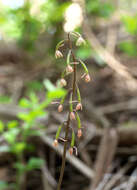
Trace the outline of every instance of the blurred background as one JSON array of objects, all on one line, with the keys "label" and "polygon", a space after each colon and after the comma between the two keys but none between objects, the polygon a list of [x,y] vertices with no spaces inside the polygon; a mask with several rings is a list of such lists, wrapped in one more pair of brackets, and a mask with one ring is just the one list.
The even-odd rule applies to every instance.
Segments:
[{"label": "blurred background", "polygon": [[[53,141],[55,137],[56,131],[61,122],[66,118],[66,105],[63,113],[57,113],[57,104],[51,104],[53,100],[57,97],[57,101],[66,93],[66,89],[61,89],[55,86],[66,64],[65,58],[57,60],[55,58],[55,49],[58,42],[66,37],[68,32],[75,31],[80,33],[86,41],[86,45],[74,49],[75,55],[84,61],[88,68],[92,81],[86,85],[81,77],[83,73],[82,69],[78,66],[77,77],[82,98],[83,110],[80,114],[83,128],[83,136],[80,140],[76,140],[76,146],[78,150],[78,156],[68,154],[62,188],[66,190],[137,190],[137,96],[137,4],[136,0],[74,0],[70,1],[66,0],[0,0],[0,190],[52,190],[56,189],[59,176],[63,146],[62,140],[57,148],[53,147]],[[60,136],[64,137],[64,131],[62,131]]]}]

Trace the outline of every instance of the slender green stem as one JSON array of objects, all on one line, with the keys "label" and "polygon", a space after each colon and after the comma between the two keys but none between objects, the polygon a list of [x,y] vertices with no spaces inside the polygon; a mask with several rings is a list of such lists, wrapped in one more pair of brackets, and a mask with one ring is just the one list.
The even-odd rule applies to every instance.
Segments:
[{"label": "slender green stem", "polygon": [[[65,166],[66,158],[67,147],[68,141],[69,128],[70,122],[70,113],[69,111],[68,116],[65,132],[65,137],[64,148],[62,158],[62,163],[60,173],[59,182],[58,180],[57,190],[61,190],[62,181],[63,179]],[[75,96],[76,82],[76,64],[74,64],[74,71],[72,85],[72,101],[73,101]],[[70,37],[70,33],[68,33],[68,37],[69,49],[71,50],[71,54],[73,59],[73,62],[76,62],[75,56],[72,50],[72,45]]]}]

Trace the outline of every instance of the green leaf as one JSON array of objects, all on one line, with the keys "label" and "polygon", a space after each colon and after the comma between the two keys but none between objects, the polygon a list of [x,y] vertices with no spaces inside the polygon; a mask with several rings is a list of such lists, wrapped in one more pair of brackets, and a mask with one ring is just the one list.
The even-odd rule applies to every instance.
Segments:
[{"label": "green leaf", "polygon": [[6,190],[9,186],[7,182],[1,181],[0,182],[0,190]]},{"label": "green leaf", "polygon": [[40,91],[42,89],[43,85],[42,83],[36,80],[34,81],[28,82],[27,85],[29,91]]},{"label": "green leaf", "polygon": [[23,107],[24,108],[30,108],[31,106],[31,102],[25,98],[22,98],[19,102],[19,106]]},{"label": "green leaf", "polygon": [[61,88],[60,88],[56,89],[57,90],[47,92],[47,97],[52,99],[59,98],[60,98],[66,95],[66,90]]},{"label": "green leaf", "polygon": [[18,115],[17,115],[19,119],[20,119],[24,121],[29,121],[30,119],[30,117],[28,113],[18,113]]},{"label": "green leaf", "polygon": [[10,103],[11,102],[11,98],[8,96],[0,96],[0,103]]},{"label": "green leaf", "polygon": [[18,121],[17,120],[13,120],[9,122],[8,123],[7,125],[8,129],[14,128],[18,126]]},{"label": "green leaf", "polygon": [[110,17],[111,15],[114,11],[114,7],[109,1],[103,2],[101,4],[100,0],[91,0],[93,1],[88,0],[86,8],[87,8],[87,12],[94,15],[106,18]]},{"label": "green leaf", "polygon": [[45,81],[44,79],[44,84],[47,90],[50,91],[55,91],[56,89],[56,88],[47,78]]},{"label": "green leaf", "polygon": [[19,143],[15,142],[17,143],[13,145],[11,151],[17,154],[19,154],[23,152],[26,147],[26,143],[22,142],[17,142]]},{"label": "green leaf", "polygon": [[120,43],[119,47],[121,51],[122,51],[129,55],[130,56],[137,56],[137,46],[134,42],[126,41],[128,42],[124,42]]},{"label": "green leaf", "polygon": [[127,31],[128,32],[133,35],[136,35],[137,33],[137,15],[133,17],[134,16],[125,15],[127,16],[123,16],[122,19],[122,20]]},{"label": "green leaf", "polygon": [[4,138],[6,139],[9,144],[14,144],[16,140],[16,138],[20,131],[18,128],[14,128],[8,131],[3,134]]},{"label": "green leaf", "polygon": [[4,130],[4,124],[0,119],[0,132],[3,132]]},{"label": "green leaf", "polygon": [[33,105],[38,104],[38,98],[34,92],[31,92],[29,97],[31,101],[31,102]]},{"label": "green leaf", "polygon": [[66,93],[67,93],[65,89],[59,87],[55,87],[49,80],[44,80],[44,84],[48,91],[47,94],[47,98],[50,99],[60,98],[66,95]]},{"label": "green leaf", "polygon": [[31,157],[32,158],[28,161],[27,166],[28,167],[26,167],[28,171],[30,171],[34,169],[38,169],[43,166],[44,162],[45,161],[39,158]]},{"label": "green leaf", "polygon": [[86,46],[82,46],[78,49],[76,53],[77,57],[79,57],[81,59],[87,59],[91,57],[92,55],[91,47],[87,45]]},{"label": "green leaf", "polygon": [[19,162],[16,162],[14,165],[14,166],[20,173],[24,173],[26,169],[26,166],[23,164]]}]

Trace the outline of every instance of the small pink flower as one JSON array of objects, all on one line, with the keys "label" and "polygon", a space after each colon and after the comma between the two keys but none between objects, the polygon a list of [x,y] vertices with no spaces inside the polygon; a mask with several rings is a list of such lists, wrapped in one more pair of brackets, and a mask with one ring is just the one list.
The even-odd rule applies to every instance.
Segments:
[{"label": "small pink flower", "polygon": [[53,143],[53,146],[56,147],[58,146],[58,140],[56,138]]},{"label": "small pink flower", "polygon": [[62,112],[63,110],[63,105],[61,103],[58,107],[58,112]]},{"label": "small pink flower", "polygon": [[60,83],[62,87],[67,85],[67,83],[65,79],[63,77],[60,81]]},{"label": "small pink flower", "polygon": [[61,51],[57,50],[55,52],[55,57],[56,59],[59,58],[63,57],[63,53],[62,55]]},{"label": "small pink flower", "polygon": [[86,74],[85,78],[85,82],[87,82],[87,83],[91,81],[91,79],[89,74]]},{"label": "small pink flower", "polygon": [[82,110],[82,104],[80,103],[79,102],[76,106],[76,111],[81,110]]},{"label": "small pink flower", "polygon": [[72,146],[69,150],[70,155],[73,155],[73,149]]},{"label": "small pink flower", "polygon": [[71,120],[75,120],[75,116],[74,112],[71,112],[70,114],[70,118]]},{"label": "small pink flower", "polygon": [[69,64],[66,68],[66,72],[68,73],[72,73],[73,71],[72,65],[71,67]]},{"label": "small pink flower", "polygon": [[82,135],[82,130],[80,129],[78,129],[77,136],[79,139]]}]

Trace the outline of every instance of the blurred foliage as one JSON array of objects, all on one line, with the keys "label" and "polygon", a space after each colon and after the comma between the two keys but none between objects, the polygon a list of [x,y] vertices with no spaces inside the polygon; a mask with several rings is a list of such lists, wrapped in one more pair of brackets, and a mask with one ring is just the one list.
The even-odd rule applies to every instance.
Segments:
[{"label": "blurred foliage", "polygon": [[122,21],[124,25],[126,31],[132,36],[133,36],[134,40],[135,41],[125,41],[121,43],[120,42],[119,48],[120,46],[120,50],[121,50],[127,54],[127,55],[135,57],[133,56],[137,56],[137,14],[133,16],[127,15],[126,15],[122,17]]},{"label": "blurred foliage", "polygon": [[11,103],[11,101],[12,101],[10,97],[6,95],[5,96],[1,95],[0,98],[0,103]]},{"label": "blurred foliage", "polygon": [[[40,118],[44,118],[48,116],[48,112],[45,110],[49,105],[53,99],[58,98],[60,98],[66,95],[66,90],[58,86],[56,88],[47,78],[44,82],[44,86],[45,86],[47,90],[45,98],[40,104],[39,99],[36,95],[34,91],[30,92],[29,98],[22,98],[19,102],[19,106],[28,110],[25,111],[20,113],[18,113],[17,118],[19,120],[12,120],[6,123],[4,123],[1,119],[0,122],[0,132],[3,137],[7,143],[7,145],[2,145],[0,148],[0,152],[9,152],[15,155],[17,159],[17,160],[14,164],[15,169],[17,170],[17,175],[16,184],[14,184],[16,188],[16,189],[20,189],[20,185],[19,180],[24,173],[25,172],[40,168],[44,163],[45,162],[41,159],[36,157],[31,157],[26,164],[22,163],[22,160],[24,151],[28,151],[31,152],[35,150],[35,148],[32,143],[28,143],[28,139],[32,136],[39,136],[43,134],[42,131],[47,129],[39,124],[37,129],[37,119]],[[6,187],[7,184],[4,182],[0,182],[0,185],[1,189]]]},{"label": "blurred foliage", "polygon": [[109,1],[108,0],[103,3],[100,2],[100,0],[94,0],[90,1],[92,0],[87,0],[87,7],[86,5],[87,11],[88,13],[93,15],[106,18],[110,17],[112,13],[113,13],[115,9],[112,3]]},{"label": "blurred foliage", "polygon": [[[45,44],[45,51],[49,52],[53,55],[54,44],[58,41],[58,38],[61,33],[62,27],[64,20],[64,15],[65,11],[71,3],[70,1],[45,0],[37,7],[37,11],[33,13],[33,3],[30,1],[26,1],[21,7],[15,8],[3,5],[1,6],[0,11],[0,27],[3,35],[4,32],[4,37],[8,36],[8,38],[16,40],[16,41],[21,47],[30,52],[35,51],[36,43],[39,39],[42,34],[47,35],[47,34],[51,36],[52,40],[50,44],[48,42],[48,48]],[[94,0],[86,0],[86,10],[89,17],[93,17],[109,19],[117,10],[112,1],[106,0],[108,1]],[[122,16],[121,21],[122,21],[126,31],[132,36],[136,37],[137,33],[137,13],[133,16],[126,14]],[[119,45],[119,49],[130,56],[136,56],[136,50],[137,48],[136,41],[132,42],[125,41]],[[91,50],[89,46],[79,49],[77,53],[80,58],[86,59],[92,56]],[[126,0],[125,4],[128,2]]]},{"label": "blurred foliage", "polygon": [[83,60],[91,57],[92,55],[92,51],[90,46],[88,42],[87,42],[85,46],[81,46],[78,50],[77,48],[76,56],[80,58],[80,59],[84,59]]},{"label": "blurred foliage", "polygon": [[[59,24],[63,19],[63,15],[65,10],[68,6],[71,3],[65,2],[60,5],[60,3],[55,0],[48,0],[40,6],[39,14],[35,15],[31,14],[31,9],[33,5],[28,1],[26,1],[22,7],[15,9],[14,9],[7,7],[3,7],[0,13],[0,22],[1,28],[7,36],[12,37],[10,38],[16,39],[20,46],[29,51],[34,50],[35,41],[37,40],[40,34],[46,31],[50,33],[54,33],[56,30],[58,22]],[[54,12],[54,17],[53,15]]]}]

